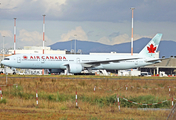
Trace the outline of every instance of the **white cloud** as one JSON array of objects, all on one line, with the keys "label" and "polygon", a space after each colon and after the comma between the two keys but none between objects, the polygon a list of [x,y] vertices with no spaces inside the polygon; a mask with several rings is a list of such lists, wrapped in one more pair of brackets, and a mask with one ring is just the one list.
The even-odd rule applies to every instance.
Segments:
[{"label": "white cloud", "polygon": [[32,2],[37,2],[39,0],[32,0]]},{"label": "white cloud", "polygon": [[44,0],[44,3],[45,1],[48,5],[49,6],[52,8],[57,6],[55,5],[59,5],[66,4],[66,0]]},{"label": "white cloud", "polygon": [[[0,33],[2,37],[0,37],[0,41],[3,40],[3,36],[5,36],[4,40],[4,45],[5,49],[9,48],[9,47],[13,46],[13,42],[11,42],[13,37],[13,35],[11,31],[5,30],[0,30]],[[3,44],[1,41],[0,44],[0,49],[2,49]]]},{"label": "white cloud", "polygon": [[71,40],[76,38],[77,40],[81,40],[85,41],[89,39],[88,38],[85,32],[82,28],[81,26],[77,27],[75,28],[77,29],[69,31],[67,34],[62,34],[61,37],[61,41],[66,41]]},{"label": "white cloud", "polygon": [[57,15],[61,14],[61,5],[65,5],[66,4],[66,0],[46,0],[42,1],[44,2],[45,9],[45,13],[47,13],[51,14],[55,16],[59,16]]},{"label": "white cloud", "polygon": [[[124,34],[117,36],[111,39],[107,38],[108,37],[103,37],[98,40],[98,42],[105,44],[111,45],[124,43],[129,42],[131,42],[131,36],[130,36],[127,34]],[[135,34],[134,35],[134,41],[139,39],[143,37],[150,37],[148,36],[142,36]]]},{"label": "white cloud", "polygon": [[7,30],[4,30],[0,31],[1,36],[10,37],[14,36],[13,35],[11,31]]},{"label": "white cloud", "polygon": [[101,37],[103,38],[100,38],[97,42],[104,44],[112,45],[110,44],[113,42],[109,41],[111,40],[106,37]]},{"label": "white cloud", "polygon": [[[130,36],[126,34],[122,34],[124,35],[120,35],[112,39],[112,44],[119,44],[129,42],[131,42],[131,36]],[[134,33],[133,38],[134,41],[139,39],[143,37],[149,37],[147,36],[142,36],[135,34]]]},{"label": "white cloud", "polygon": [[[36,31],[30,32],[29,32],[24,29],[23,29],[19,31],[19,37],[18,37],[21,42],[19,43],[25,45],[27,46],[28,45],[42,46],[43,44],[43,33],[40,33]],[[49,40],[47,36],[45,36],[45,46],[46,46],[52,43],[52,41],[50,39]]]},{"label": "white cloud", "polygon": [[120,35],[114,38],[112,38],[112,43],[114,44],[118,44],[128,42],[130,42],[130,38],[127,34],[123,34],[121,35]]},{"label": "white cloud", "polygon": [[13,9],[21,5],[24,1],[25,0],[3,0],[2,2],[1,0],[1,5],[0,5],[2,9]]}]

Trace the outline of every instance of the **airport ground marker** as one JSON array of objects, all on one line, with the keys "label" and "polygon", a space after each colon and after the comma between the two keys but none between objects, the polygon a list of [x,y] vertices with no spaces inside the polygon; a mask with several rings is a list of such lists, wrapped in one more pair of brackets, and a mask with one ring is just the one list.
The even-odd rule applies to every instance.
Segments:
[{"label": "airport ground marker", "polygon": [[120,111],[120,101],[117,93],[117,98],[119,111]]},{"label": "airport ground marker", "polygon": [[76,93],[76,107],[78,107],[77,100],[77,90]]},{"label": "airport ground marker", "polygon": [[38,94],[36,89],[36,103],[38,107]]},{"label": "airport ground marker", "polygon": [[0,89],[1,101],[3,99],[2,96],[2,91],[0,87]]}]

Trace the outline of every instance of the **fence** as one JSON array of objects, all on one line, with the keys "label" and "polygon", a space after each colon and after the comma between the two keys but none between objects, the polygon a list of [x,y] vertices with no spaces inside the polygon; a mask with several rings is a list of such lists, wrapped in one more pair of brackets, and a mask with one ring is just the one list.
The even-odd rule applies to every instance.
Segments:
[{"label": "fence", "polygon": [[176,104],[175,104],[167,118],[167,120],[175,120],[176,118]]}]

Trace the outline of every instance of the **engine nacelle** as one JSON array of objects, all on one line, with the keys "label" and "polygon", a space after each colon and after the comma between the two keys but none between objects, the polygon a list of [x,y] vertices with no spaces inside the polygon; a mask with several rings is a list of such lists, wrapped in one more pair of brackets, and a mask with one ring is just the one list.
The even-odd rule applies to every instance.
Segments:
[{"label": "engine nacelle", "polygon": [[49,69],[49,72],[52,73],[60,73],[65,71],[62,69]]},{"label": "engine nacelle", "polygon": [[80,64],[69,64],[68,69],[69,72],[72,73],[81,73],[81,72],[83,69],[82,65]]}]

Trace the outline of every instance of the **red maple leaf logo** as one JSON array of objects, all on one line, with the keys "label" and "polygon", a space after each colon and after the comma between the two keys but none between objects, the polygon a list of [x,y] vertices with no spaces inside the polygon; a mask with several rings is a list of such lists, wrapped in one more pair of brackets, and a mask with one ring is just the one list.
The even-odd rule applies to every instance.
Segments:
[{"label": "red maple leaf logo", "polygon": [[147,48],[150,54],[151,53],[155,53],[156,49],[157,48],[153,46],[155,45],[151,44],[149,48],[148,46]]},{"label": "red maple leaf logo", "polygon": [[23,56],[23,57],[26,61],[27,57],[27,56]]}]

